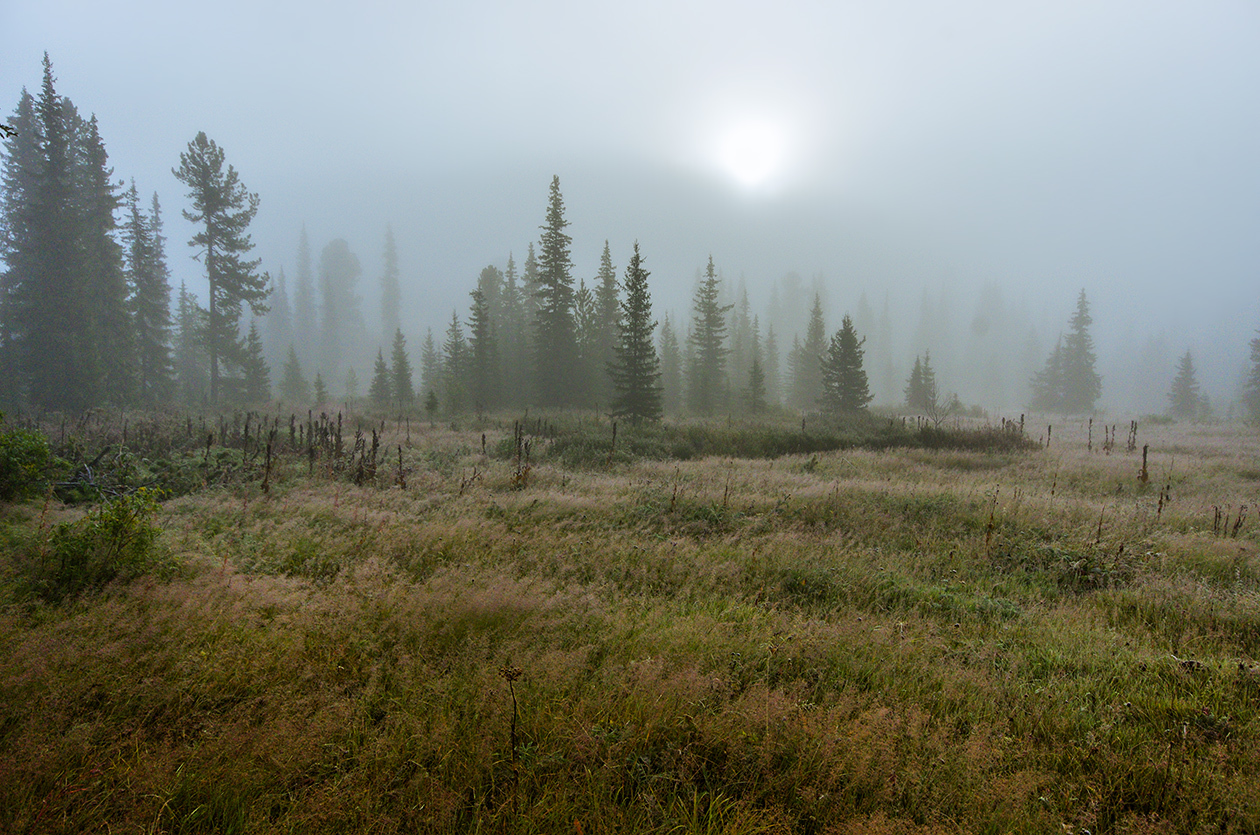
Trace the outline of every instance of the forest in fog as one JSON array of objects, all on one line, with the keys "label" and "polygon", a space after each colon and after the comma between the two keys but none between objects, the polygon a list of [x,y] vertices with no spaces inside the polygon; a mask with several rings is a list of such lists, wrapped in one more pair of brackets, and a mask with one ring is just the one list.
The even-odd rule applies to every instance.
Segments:
[{"label": "forest in fog", "polygon": [[[422,410],[433,416],[537,407],[617,413],[629,387],[658,403],[642,417],[877,407],[910,409],[935,415],[1030,410],[1090,414],[1102,404],[1196,419],[1260,416],[1260,342],[1252,341],[1250,366],[1215,372],[1237,383],[1216,400],[1204,393],[1193,352],[1159,333],[1136,337],[1102,376],[1087,287],[1080,288],[1074,308],[1034,311],[988,283],[976,293],[922,289],[916,308],[893,307],[886,288],[830,287],[824,279],[788,272],[765,287],[731,275],[717,251],[688,276],[652,276],[653,250],[632,240],[604,241],[597,270],[582,276],[574,265],[560,178],[552,179],[550,195],[517,211],[539,219],[540,236],[509,252],[488,252],[480,274],[451,278],[467,287],[467,303],[448,312],[431,309],[398,253],[409,232],[386,225],[370,253],[380,269],[368,271],[347,239],[312,240],[298,217],[290,262],[264,265],[254,254],[250,226],[264,197],[250,191],[215,141],[200,133],[182,153],[170,152],[186,201],[175,209],[196,231],[187,242],[169,239],[165,224],[171,208],[116,179],[95,116],[86,117],[57,88],[48,57],[39,90],[23,94],[5,129],[0,251],[4,260],[0,315],[0,405],[9,410],[80,410],[95,406],[217,408],[283,403],[298,407],[360,400],[382,410]],[[198,261],[205,288],[172,287],[170,263],[189,254]],[[688,285],[688,307],[671,310],[650,300],[662,281]],[[854,388],[858,394],[836,407],[835,386]]]}]

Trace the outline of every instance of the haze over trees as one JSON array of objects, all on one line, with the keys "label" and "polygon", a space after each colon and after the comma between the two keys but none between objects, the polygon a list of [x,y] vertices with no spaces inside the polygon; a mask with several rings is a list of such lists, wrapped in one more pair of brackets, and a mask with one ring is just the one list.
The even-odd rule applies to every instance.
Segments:
[{"label": "haze over trees", "polygon": [[[1008,302],[998,286],[986,286],[972,305],[944,287],[922,291],[917,316],[857,286],[843,288],[857,298],[853,315],[828,344],[829,285],[824,278],[789,272],[769,284],[766,303],[757,305],[745,276],[731,283],[721,276],[711,255],[698,273],[688,310],[636,309],[637,322],[627,323],[631,276],[647,298],[646,271],[617,279],[614,242],[604,240],[593,275],[578,276],[559,178],[553,176],[537,240],[524,242],[521,266],[511,251],[476,275],[466,308],[453,311],[444,331],[418,327],[405,311],[399,239],[386,223],[377,281],[369,282],[380,321],[365,321],[361,263],[346,238],[335,237],[315,250],[302,223],[291,268],[263,273],[248,231],[260,205],[215,143],[200,132],[171,171],[190,197],[183,216],[198,227],[190,242],[209,291],[202,300],[183,281],[172,291],[161,204],[116,181],[97,124],[57,93],[50,60],[37,96],[24,91],[7,123],[0,202],[0,407],[74,411],[93,406],[259,406],[276,396],[293,405],[309,401],[314,378],[326,383],[328,397],[357,398],[360,379],[371,380],[369,400],[391,410],[422,408],[444,415],[537,407],[585,409],[627,415],[626,327],[632,325],[638,352],[650,341],[655,367],[631,375],[653,374],[661,415],[840,409],[834,363],[860,356],[866,391],[845,402],[930,411],[939,406],[938,375],[978,405],[1090,414],[1104,397],[1089,302],[1083,288],[1066,329],[1050,343],[1025,305]],[[1184,418],[1209,414],[1201,371],[1188,352],[1177,366],[1154,334],[1133,353],[1132,366],[1157,379],[1154,407]],[[1240,382],[1231,414],[1260,414],[1255,367],[1230,371]],[[399,373],[418,370],[410,395]],[[632,413],[640,420],[657,415],[654,404]],[[384,378],[370,370],[376,353],[386,368]]]}]

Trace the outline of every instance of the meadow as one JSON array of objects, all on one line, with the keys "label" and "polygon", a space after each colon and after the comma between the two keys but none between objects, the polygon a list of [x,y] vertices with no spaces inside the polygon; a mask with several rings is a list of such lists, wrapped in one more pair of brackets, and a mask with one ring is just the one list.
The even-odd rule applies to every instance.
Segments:
[{"label": "meadow", "polygon": [[[457,423],[337,418],[247,420],[99,415],[43,430],[67,464],[54,489],[0,506],[0,830],[17,833],[143,832],[1170,833],[1260,831],[1260,432],[1243,426],[1142,421],[1134,441],[1105,442],[1103,427],[1059,418],[986,430],[878,422],[862,429],[798,426],[788,417],[773,431],[725,420],[638,431],[585,416],[471,419]],[[116,497],[112,516],[82,496]],[[123,567],[102,573],[102,548]]]}]

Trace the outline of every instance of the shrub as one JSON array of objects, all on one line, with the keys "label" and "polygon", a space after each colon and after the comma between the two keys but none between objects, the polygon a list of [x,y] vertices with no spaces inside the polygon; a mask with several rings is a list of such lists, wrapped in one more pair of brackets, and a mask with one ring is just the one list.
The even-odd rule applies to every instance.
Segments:
[{"label": "shrub", "polygon": [[160,530],[152,521],[158,503],[152,491],[141,489],[135,493],[108,500],[77,521],[57,525],[32,559],[31,586],[34,593],[46,601],[54,603],[97,590],[114,581],[128,581],[147,573],[161,563],[155,546]]},{"label": "shrub", "polygon": [[[40,433],[22,429],[0,431],[0,501],[15,501],[39,492],[43,488],[45,472],[51,456],[47,441]],[[0,414],[0,422],[4,416]]]}]

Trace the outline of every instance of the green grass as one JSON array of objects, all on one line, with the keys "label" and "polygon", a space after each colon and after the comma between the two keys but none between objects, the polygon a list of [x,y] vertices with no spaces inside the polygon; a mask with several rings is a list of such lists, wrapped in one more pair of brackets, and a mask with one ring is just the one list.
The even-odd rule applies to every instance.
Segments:
[{"label": "green grass", "polygon": [[[382,448],[402,447],[405,489],[385,464],[365,483],[329,448],[312,462],[303,449],[277,456],[264,493],[262,459],[238,448],[232,469],[159,507],[157,548],[166,566],[54,604],[22,596],[20,583],[6,581],[0,635],[0,830],[18,832],[1047,832],[1249,832],[1260,828],[1260,565],[1254,516],[1235,535],[1212,532],[1213,508],[1256,502],[1244,462],[1258,458],[1260,440],[1239,430],[1155,426],[1151,471],[1175,476],[1172,501],[1157,507],[1163,484],[1137,484],[1138,454],[1087,452],[1071,427],[1057,428],[1051,449],[935,448],[922,444],[758,454],[755,429],[718,423],[646,432],[643,438],[737,438],[748,456],[636,454],[538,452],[521,479],[508,422],[412,429],[411,445],[389,425]],[[84,513],[52,502],[0,508],[0,543],[29,543]],[[560,420],[536,434],[539,443],[612,429]],[[23,548],[5,548],[4,577],[22,577]],[[503,668],[522,670],[509,690]]]}]

